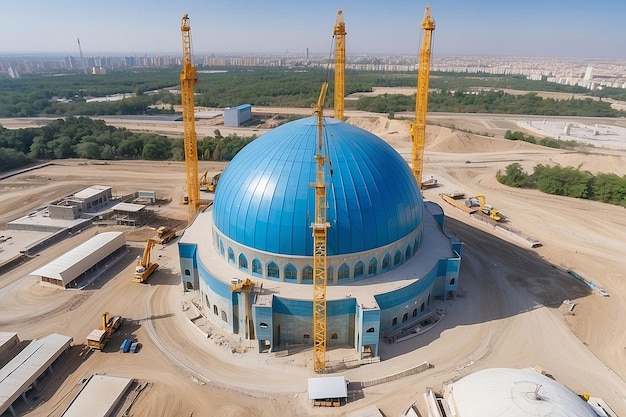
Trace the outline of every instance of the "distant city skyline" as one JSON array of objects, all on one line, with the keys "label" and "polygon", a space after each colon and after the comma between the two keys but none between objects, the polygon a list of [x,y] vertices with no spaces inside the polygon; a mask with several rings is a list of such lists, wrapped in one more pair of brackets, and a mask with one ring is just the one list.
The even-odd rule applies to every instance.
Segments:
[{"label": "distant city skyline", "polygon": [[[0,55],[15,54],[58,54],[79,55],[77,39],[79,37],[84,56],[136,54],[181,54],[180,22],[183,14],[189,13],[194,54],[254,53],[303,54],[308,49],[310,54],[330,53],[332,46],[332,31],[337,10],[343,10],[347,33],[347,54],[361,54],[416,55],[419,49],[421,26],[426,2],[355,0],[300,2],[281,0],[265,2],[242,0],[235,2],[176,2],[161,0],[146,0],[94,2],[24,0],[3,3],[0,18]],[[626,14],[626,2],[619,0],[596,2],[589,0],[516,1],[486,0],[430,0],[431,10],[437,26],[434,34],[433,55],[473,55],[626,59],[626,26],[622,22]]]}]

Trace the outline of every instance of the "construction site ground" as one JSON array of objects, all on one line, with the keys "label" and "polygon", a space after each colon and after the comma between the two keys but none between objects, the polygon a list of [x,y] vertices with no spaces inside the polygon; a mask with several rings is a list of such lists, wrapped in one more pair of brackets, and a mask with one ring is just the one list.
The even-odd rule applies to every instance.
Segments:
[{"label": "construction site ground", "polygon": [[[424,177],[435,176],[441,186],[425,190],[424,195],[444,208],[447,229],[464,241],[458,298],[435,303],[446,315],[427,332],[398,343],[381,342],[380,361],[341,372],[350,383],[350,402],[339,408],[314,408],[307,396],[307,378],[316,376],[312,370],[312,349],[297,346],[286,355],[257,354],[255,343],[225,335],[198,317],[193,293],[182,293],[176,241],[153,248],[152,257],[161,267],[145,284],[131,283],[136,259],[154,228],[91,227],[45,250],[0,275],[0,331],[16,331],[21,340],[32,340],[56,332],[74,337],[74,345],[24,403],[20,398],[14,405],[19,415],[40,416],[59,415],[90,374],[99,373],[135,378],[142,389],[130,407],[132,416],[254,416],[258,417],[344,415],[375,405],[386,416],[399,416],[414,402],[424,416],[426,408],[422,394],[428,387],[440,391],[442,384],[487,367],[527,367],[537,365],[575,392],[604,398],[619,415],[626,415],[626,287],[625,283],[626,215],[623,207],[544,194],[535,190],[514,189],[498,184],[494,174],[517,161],[528,171],[538,163],[580,167],[585,170],[626,175],[625,150],[587,149],[583,152],[563,151],[501,139],[507,129],[515,130],[516,118],[505,116],[441,114],[429,119],[425,154]],[[117,196],[140,190],[154,190],[163,203],[152,208],[176,225],[187,219],[187,207],[178,204],[184,194],[185,170],[183,162],[107,161],[61,160],[43,168],[0,180],[0,226],[55,199],[95,184],[110,185]],[[129,253],[83,290],[64,291],[43,286],[28,274],[103,230],[124,230],[129,244]],[[533,250],[442,201],[439,193],[460,191],[470,195],[483,194],[506,218],[507,224],[543,242]],[[410,161],[411,142],[406,121],[347,112],[348,121],[381,136]],[[85,338],[98,325],[105,310],[126,319],[103,352],[84,349]],[[610,296],[603,297],[565,272],[568,268],[604,288]],[[329,350],[328,360],[337,363],[355,356],[352,349]],[[126,337],[142,343],[136,354],[119,353],[119,346]],[[386,378],[426,362],[433,365],[425,371],[401,378]],[[200,161],[199,171],[220,172],[226,163]],[[463,132],[462,128],[496,134],[495,138]],[[19,127],[19,121],[0,121],[3,126]],[[358,387],[382,380],[389,381],[364,388]],[[431,124],[454,124],[454,129]]]}]

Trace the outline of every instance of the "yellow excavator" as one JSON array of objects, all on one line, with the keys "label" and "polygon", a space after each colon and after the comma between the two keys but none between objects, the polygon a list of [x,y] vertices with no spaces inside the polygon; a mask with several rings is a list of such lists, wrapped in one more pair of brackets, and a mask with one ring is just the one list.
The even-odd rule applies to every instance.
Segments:
[{"label": "yellow excavator", "polygon": [[478,206],[480,211],[484,214],[489,216],[492,219],[496,221],[502,221],[502,215],[496,210],[495,210],[491,204],[486,204],[486,199],[484,195],[476,195],[478,196],[468,198],[468,207],[474,207]]},{"label": "yellow excavator", "polygon": [[211,180],[205,183],[206,184],[205,188],[207,192],[215,192],[219,179],[222,173],[220,171],[219,173],[213,176]]},{"label": "yellow excavator", "polygon": [[155,272],[159,265],[150,261],[150,255],[152,247],[155,245],[156,241],[152,238],[148,240],[143,253],[143,257],[138,257],[134,277],[131,282],[143,283]]}]

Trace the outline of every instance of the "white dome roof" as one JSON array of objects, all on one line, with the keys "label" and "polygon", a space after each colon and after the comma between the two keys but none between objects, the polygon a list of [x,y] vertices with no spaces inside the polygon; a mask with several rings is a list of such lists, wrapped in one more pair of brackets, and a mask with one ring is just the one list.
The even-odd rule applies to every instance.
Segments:
[{"label": "white dome roof", "polygon": [[523,369],[493,368],[479,371],[465,377],[448,387],[450,392],[449,401],[455,405],[460,417],[524,417],[528,416],[539,417],[598,417],[592,407],[569,389],[550,378],[538,373],[533,368]]}]

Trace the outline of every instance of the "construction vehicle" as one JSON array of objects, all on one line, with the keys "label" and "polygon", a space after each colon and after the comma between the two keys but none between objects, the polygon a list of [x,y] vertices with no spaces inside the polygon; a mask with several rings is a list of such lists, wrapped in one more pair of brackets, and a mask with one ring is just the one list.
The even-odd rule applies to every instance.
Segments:
[{"label": "construction vehicle", "polygon": [[[440,194],[443,200],[447,202],[454,207],[468,214],[472,214],[479,210],[475,207],[470,207],[470,206],[465,199],[465,194],[461,192],[455,192],[453,193],[446,193]],[[465,201],[465,204],[462,203]]]},{"label": "construction vehicle", "polygon": [[343,120],[344,114],[344,101],[345,79],[345,66],[346,56],[345,37],[346,35],[345,26],[341,9],[337,13],[336,22],[334,28],[335,44],[335,72],[334,95],[334,118],[338,120]]},{"label": "construction vehicle", "polygon": [[108,311],[102,314],[102,324],[99,329],[94,329],[87,337],[87,346],[95,349],[102,350],[107,344],[109,339],[120,327],[123,321],[122,316],[116,316],[110,317]]},{"label": "construction vehicle", "polygon": [[438,186],[438,180],[432,176],[429,179],[422,181],[421,185],[421,189],[433,188]]},{"label": "construction vehicle", "polygon": [[165,244],[177,237],[176,230],[170,228],[165,226],[160,226],[156,231],[154,239],[155,243],[160,244]]},{"label": "construction vehicle", "polygon": [[146,281],[155,271],[159,265],[156,263],[151,262],[150,257],[151,250],[155,243],[155,240],[151,238],[152,239],[148,239],[142,257],[138,257],[135,272],[134,278],[131,280],[134,282],[142,283]]},{"label": "construction vehicle", "polygon": [[212,179],[207,183],[205,188],[207,192],[212,192],[214,193],[220,177],[222,173],[220,172],[212,177]]},{"label": "construction vehicle", "polygon": [[180,76],[184,137],[184,150],[186,166],[187,190],[187,198],[189,223],[193,220],[200,206],[199,190],[197,142],[195,128],[194,99],[194,85],[198,82],[197,75],[197,66],[192,65],[192,49],[190,28],[188,15],[186,13],[182,18],[181,27],[183,54],[183,68]]},{"label": "construction vehicle", "polygon": [[314,360],[314,371],[319,373],[325,370],[326,343],[327,339],[326,334],[327,327],[326,306],[327,264],[327,253],[326,249],[327,239],[327,231],[330,226],[326,219],[327,203],[325,176],[325,166],[326,156],[322,153],[325,148],[323,141],[323,105],[328,83],[324,81],[314,113],[317,117],[317,132],[318,142],[315,156],[316,164],[316,182],[311,185],[315,188],[315,214],[314,221],[311,225],[313,238],[313,287],[314,291],[313,300],[313,324],[314,344],[313,348]]},{"label": "construction vehicle", "polygon": [[482,212],[483,214],[488,215],[492,219],[498,221],[502,221],[502,215],[496,210],[495,210],[491,204],[486,204],[486,200],[484,195],[478,195],[474,197],[470,197],[467,201],[467,206],[471,208],[474,207],[478,207],[478,210]]},{"label": "construction vehicle", "polygon": [[255,285],[258,285],[258,283],[248,278],[247,277],[244,281],[238,278],[234,278],[232,279],[231,280],[231,291],[234,292],[239,292],[243,291],[246,292],[250,292]]},{"label": "construction vehicle", "polygon": [[424,147],[425,143],[426,120],[431,57],[432,32],[435,30],[435,23],[430,12],[430,8],[427,4],[424,19],[421,25],[423,32],[423,40],[420,52],[417,85],[416,101],[415,122],[411,124],[410,130],[413,144],[412,149],[412,168],[414,176],[418,185],[422,189],[422,176]]},{"label": "construction vehicle", "polygon": [[203,174],[199,177],[198,182],[199,186],[202,187],[202,186],[207,184],[207,177],[208,173],[209,169],[205,170]]}]

